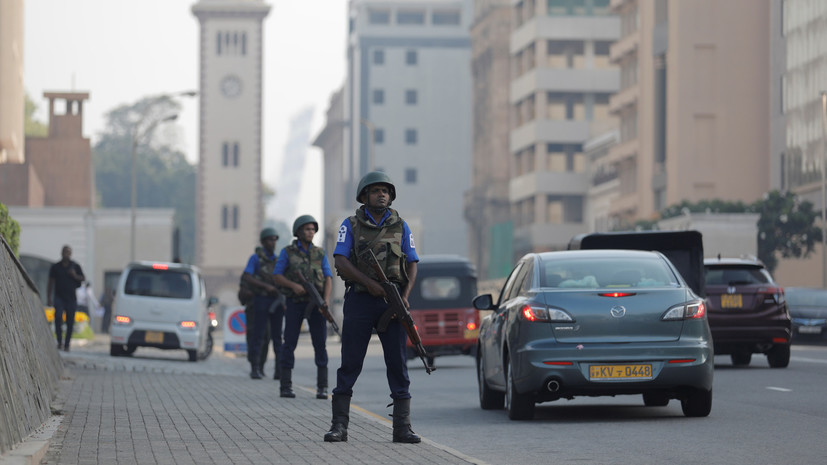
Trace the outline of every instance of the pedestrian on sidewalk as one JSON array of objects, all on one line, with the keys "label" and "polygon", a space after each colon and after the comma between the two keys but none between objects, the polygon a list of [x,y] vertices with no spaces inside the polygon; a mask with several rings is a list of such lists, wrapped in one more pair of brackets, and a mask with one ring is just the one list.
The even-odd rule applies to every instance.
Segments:
[{"label": "pedestrian on sidewalk", "polygon": [[294,220],[293,233],[296,239],[282,250],[274,269],[274,280],[287,298],[285,314],[284,342],[281,354],[281,364],[280,397],[294,398],[295,394],[292,388],[292,371],[295,361],[294,352],[296,348],[303,320],[307,319],[309,330],[314,351],[317,370],[317,384],[316,399],[328,399],[328,355],[326,349],[327,321],[318,309],[308,307],[314,305],[310,301],[310,297],[302,284],[302,276],[319,291],[328,307],[332,288],[332,272],[324,250],[313,245],[312,241],[318,230],[318,223],[312,215],[303,215]]},{"label": "pedestrian on sidewalk", "polygon": [[[337,372],[337,384],[333,391],[331,429],[323,436],[326,442],[346,442],[350,403],[354,385],[361,371],[373,330],[389,306],[385,299],[385,294],[374,269],[358,256],[369,248],[373,251],[388,279],[397,285],[405,305],[409,307],[408,298],[416,278],[418,258],[409,226],[390,205],[396,197],[396,188],[387,174],[380,172],[370,172],[363,177],[358,185],[356,199],[362,205],[354,215],[344,220],[339,229],[334,256],[337,272],[344,279],[347,288],[344,299],[342,332],[341,365]],[[379,336],[383,350],[393,408],[393,442],[417,443],[422,440],[410,428],[410,382],[407,369],[406,332],[398,319],[393,319]]]},{"label": "pedestrian on sidewalk", "polygon": [[[86,278],[79,264],[71,260],[72,248],[68,245],[64,245],[61,252],[62,259],[50,267],[47,289],[47,304],[55,309],[54,316],[55,330],[58,348],[68,352],[70,348],[70,342],[74,326],[75,312],[77,307],[76,292]],[[64,313],[66,317],[66,334],[65,341],[62,345],[63,338],[62,328]]]},{"label": "pedestrian on sidewalk", "polygon": [[276,360],[276,377],[282,340],[283,307],[277,305],[280,294],[273,281],[272,276],[276,261],[275,248],[279,237],[274,228],[269,227],[263,229],[260,233],[260,239],[261,247],[257,247],[255,251],[250,257],[241,279],[252,288],[254,293],[252,310],[246,322],[247,331],[251,332],[248,347],[248,357],[251,367],[250,378],[255,379],[261,379],[264,375],[260,361],[260,357],[266,357],[266,345],[262,350],[262,342],[265,338],[266,328],[269,328]]}]

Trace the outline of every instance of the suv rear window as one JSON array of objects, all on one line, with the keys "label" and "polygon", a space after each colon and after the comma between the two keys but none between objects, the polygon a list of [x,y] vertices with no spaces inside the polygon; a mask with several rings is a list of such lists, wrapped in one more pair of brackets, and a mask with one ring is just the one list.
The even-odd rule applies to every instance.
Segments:
[{"label": "suv rear window", "polygon": [[190,274],[184,271],[145,269],[132,269],[129,273],[125,287],[125,293],[129,295],[135,295],[164,298],[187,299],[192,298],[193,292],[193,287]]},{"label": "suv rear window", "polygon": [[771,283],[772,280],[768,272],[763,268],[740,265],[742,266],[707,266],[705,279],[706,285],[738,285],[761,284]]}]

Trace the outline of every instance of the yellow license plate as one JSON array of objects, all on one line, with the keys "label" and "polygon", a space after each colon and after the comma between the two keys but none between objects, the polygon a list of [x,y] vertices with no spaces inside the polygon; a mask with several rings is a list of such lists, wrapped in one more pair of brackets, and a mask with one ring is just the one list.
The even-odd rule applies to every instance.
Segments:
[{"label": "yellow license plate", "polygon": [[145,334],[145,342],[150,343],[156,343],[160,344],[163,343],[164,337],[164,332],[147,331]]},{"label": "yellow license plate", "polygon": [[614,379],[618,380],[623,379],[647,379],[652,378],[652,368],[651,364],[635,364],[631,365],[590,365],[589,372],[590,379]]},{"label": "yellow license plate", "polygon": [[721,308],[739,308],[743,307],[742,298],[742,294],[722,294],[721,297]]},{"label": "yellow license plate", "polygon": [[477,339],[479,335],[479,329],[470,330],[466,329],[464,332],[464,338],[467,339]]}]

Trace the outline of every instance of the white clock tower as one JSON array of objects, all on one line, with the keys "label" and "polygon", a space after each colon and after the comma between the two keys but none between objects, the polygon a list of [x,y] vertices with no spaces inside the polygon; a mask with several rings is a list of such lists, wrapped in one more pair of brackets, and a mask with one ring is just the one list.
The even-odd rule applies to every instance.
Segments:
[{"label": "white clock tower", "polygon": [[225,303],[234,298],[240,273],[258,241],[263,211],[261,181],[262,116],[263,22],[271,7],[261,0],[200,0],[191,9],[200,22],[200,85],[199,162],[196,199],[196,262],[207,276],[209,290]]}]

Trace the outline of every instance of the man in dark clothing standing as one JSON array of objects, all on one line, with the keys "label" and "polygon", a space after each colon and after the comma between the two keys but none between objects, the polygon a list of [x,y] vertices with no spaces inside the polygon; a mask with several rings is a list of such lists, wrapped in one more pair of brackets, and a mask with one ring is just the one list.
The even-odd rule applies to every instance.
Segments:
[{"label": "man in dark clothing standing", "polygon": [[[55,307],[54,319],[57,342],[57,347],[68,352],[70,347],[70,342],[74,324],[77,303],[76,298],[76,290],[84,281],[85,277],[79,264],[71,260],[72,248],[66,244],[62,249],[62,259],[50,267],[47,294],[47,304]],[[62,323],[64,311],[66,315],[66,326],[67,332],[64,344],[62,346]]]}]

